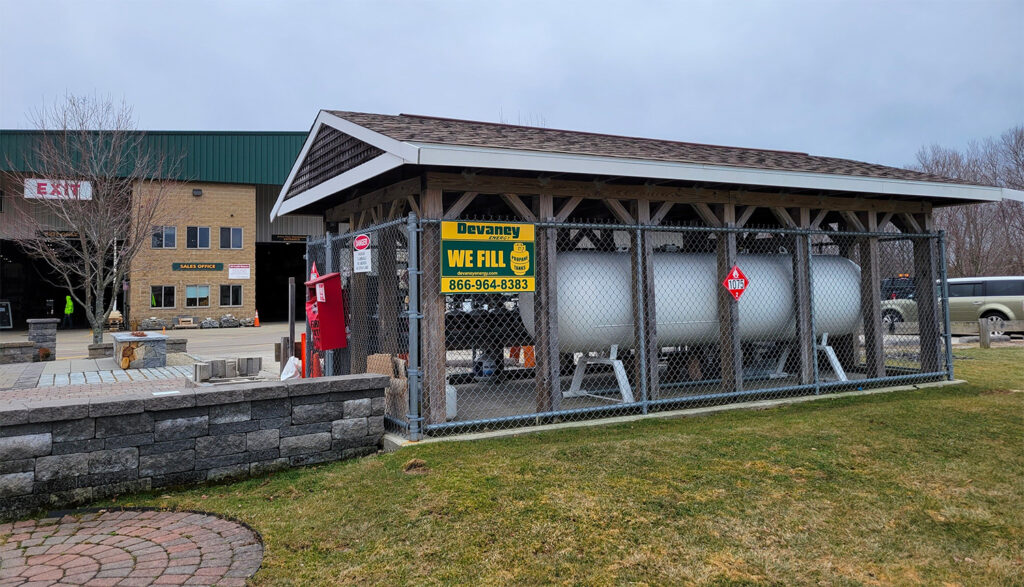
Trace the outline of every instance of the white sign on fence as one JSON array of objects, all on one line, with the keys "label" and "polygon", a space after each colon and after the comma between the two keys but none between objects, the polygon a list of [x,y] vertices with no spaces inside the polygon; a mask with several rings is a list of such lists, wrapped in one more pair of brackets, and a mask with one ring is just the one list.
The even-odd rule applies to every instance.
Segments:
[{"label": "white sign on fence", "polygon": [[364,234],[355,237],[353,241],[353,273],[368,273],[372,271],[372,261],[371,240],[368,235]]},{"label": "white sign on fence", "polygon": [[92,187],[89,181],[70,181],[39,178],[24,179],[24,197],[32,199],[67,199],[92,200]]},{"label": "white sign on fence", "polygon": [[251,270],[250,272],[251,264],[229,264],[228,267],[229,272],[228,279],[250,279]]}]

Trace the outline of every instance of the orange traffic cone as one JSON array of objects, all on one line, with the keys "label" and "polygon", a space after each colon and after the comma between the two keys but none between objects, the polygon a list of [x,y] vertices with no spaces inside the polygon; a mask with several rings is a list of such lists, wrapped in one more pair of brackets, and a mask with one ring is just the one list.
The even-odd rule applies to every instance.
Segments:
[{"label": "orange traffic cone", "polygon": [[166,327],[164,327],[166,326],[162,327],[162,334],[166,334]]},{"label": "orange traffic cone", "polygon": [[311,377],[322,377],[323,375],[319,354],[317,353],[313,353],[312,358],[312,372]]},{"label": "orange traffic cone", "polygon": [[260,322],[258,313],[258,309],[255,314],[254,325],[254,327],[260,327]]}]

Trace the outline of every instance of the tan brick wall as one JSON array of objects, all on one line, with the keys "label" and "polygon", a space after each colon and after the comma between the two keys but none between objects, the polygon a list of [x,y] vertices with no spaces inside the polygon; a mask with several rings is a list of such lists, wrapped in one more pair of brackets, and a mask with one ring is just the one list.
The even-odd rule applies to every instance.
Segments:
[{"label": "tan brick wall", "polygon": [[[256,311],[255,288],[256,273],[255,258],[256,221],[255,186],[227,184],[191,183],[174,185],[163,197],[168,224],[177,226],[176,248],[170,249],[154,249],[149,242],[142,248],[133,261],[130,276],[130,318],[140,320],[153,316],[166,319],[181,316],[193,316],[202,319],[208,317],[218,318],[229,312],[237,318],[253,317]],[[175,286],[175,307],[170,309],[151,309],[150,286]],[[186,307],[186,289],[187,285],[210,285],[210,303],[208,307]],[[187,226],[210,227],[210,249],[187,249]],[[242,227],[242,249],[220,249],[220,227]],[[220,285],[242,285],[242,306],[220,307]],[[172,263],[223,263],[223,271],[172,271]],[[228,264],[250,264],[250,278],[246,280],[228,280]],[[203,189],[203,195],[197,198],[192,195],[193,189]]]}]

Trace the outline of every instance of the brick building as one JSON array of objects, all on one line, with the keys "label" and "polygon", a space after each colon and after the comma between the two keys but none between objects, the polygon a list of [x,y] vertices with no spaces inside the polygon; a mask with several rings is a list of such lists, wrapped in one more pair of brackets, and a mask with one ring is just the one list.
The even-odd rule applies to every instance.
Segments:
[{"label": "brick building", "polygon": [[[118,305],[129,321],[155,317],[175,323],[181,318],[218,318],[229,313],[238,318],[251,318],[258,310],[263,321],[287,317],[287,277],[303,277],[306,236],[324,234],[324,222],[321,216],[290,216],[270,222],[270,211],[307,133],[301,132],[162,132],[146,132],[143,138],[170,158],[181,159],[173,176],[163,178],[177,181],[165,195],[168,205],[180,209],[170,226],[155,227],[152,243],[142,249],[132,263],[127,283],[117,290]],[[66,292],[48,282],[48,267],[26,255],[13,239],[25,236],[24,215],[33,215],[52,229],[51,238],[74,238],[55,218],[45,218],[45,210],[24,195],[24,187],[16,174],[30,168],[27,162],[38,132],[0,130],[0,171],[11,172],[0,177],[0,302],[9,304],[14,328],[23,327],[25,319],[61,313]],[[76,325],[85,326],[84,315],[75,316]]]}]

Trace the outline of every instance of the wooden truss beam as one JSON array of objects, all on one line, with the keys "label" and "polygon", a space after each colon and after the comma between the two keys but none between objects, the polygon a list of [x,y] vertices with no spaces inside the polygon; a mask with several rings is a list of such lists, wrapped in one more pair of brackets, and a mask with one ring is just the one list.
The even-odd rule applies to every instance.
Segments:
[{"label": "wooden truss beam", "polygon": [[753,205],[757,206],[802,207],[818,209],[858,211],[870,211],[919,214],[932,211],[932,204],[928,202],[917,202],[865,197],[861,195],[847,197],[766,193],[741,190],[715,190],[711,189],[640,185],[633,186],[608,184],[597,186],[592,182],[549,179],[543,185],[538,179],[477,175],[466,177],[458,173],[436,172],[427,172],[426,177],[429,186],[455,191],[476,191],[483,193],[549,194],[555,197],[578,197],[596,199],[667,201],[684,204],[692,203]]}]

